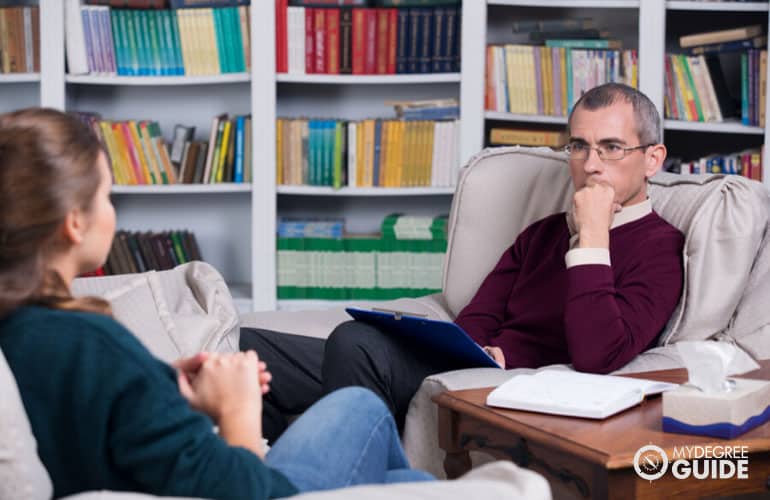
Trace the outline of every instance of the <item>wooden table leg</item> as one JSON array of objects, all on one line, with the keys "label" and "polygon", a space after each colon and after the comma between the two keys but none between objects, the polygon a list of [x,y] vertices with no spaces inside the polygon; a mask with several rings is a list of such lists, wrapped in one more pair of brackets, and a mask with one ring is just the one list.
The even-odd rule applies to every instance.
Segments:
[{"label": "wooden table leg", "polygon": [[453,411],[443,407],[438,407],[439,446],[446,452],[446,457],[444,461],[444,468],[448,478],[453,479],[462,475],[471,469],[471,462],[469,452],[460,445],[458,429],[458,419],[459,415]]}]

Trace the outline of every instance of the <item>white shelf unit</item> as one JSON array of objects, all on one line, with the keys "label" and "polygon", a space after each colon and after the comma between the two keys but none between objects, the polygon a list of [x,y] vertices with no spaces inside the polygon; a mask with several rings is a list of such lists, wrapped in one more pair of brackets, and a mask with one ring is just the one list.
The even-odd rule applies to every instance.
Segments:
[{"label": "white shelf unit", "polygon": [[320,186],[307,186],[279,185],[276,192],[283,195],[334,196],[394,196],[398,197],[403,196],[424,196],[447,195],[454,195],[455,187],[416,187],[394,188],[374,187],[370,188],[358,187],[344,187],[337,189],[332,187]]},{"label": "white shelf unit", "polygon": [[666,8],[669,10],[706,11],[739,12],[768,12],[768,2],[710,2],[688,1],[684,1],[666,1]]},{"label": "white shelf unit", "polygon": [[228,74],[205,76],[137,76],[93,75],[67,75],[65,79],[66,83],[73,84],[104,85],[139,86],[169,86],[192,85],[217,85],[229,83],[240,83],[249,82],[251,78],[250,73],[234,73]]},{"label": "white shelf unit", "polygon": [[13,83],[40,83],[40,73],[11,73],[9,74],[0,74],[0,84]]},{"label": "white shelf unit", "polygon": [[[451,188],[376,189],[275,186],[275,121],[278,116],[314,116],[353,119],[392,116],[393,111],[383,101],[460,96],[460,155],[462,164],[483,147],[486,120],[540,124],[565,125],[566,118],[490,113],[484,110],[485,47],[511,31],[504,16],[524,12],[531,17],[603,17],[615,22],[627,45],[639,47],[640,87],[662,111],[667,12],[692,11],[694,15],[707,15],[708,10],[767,16],[767,3],[597,0],[465,0],[462,9],[461,73],[457,74],[417,75],[296,75],[275,73],[275,22],[274,1],[252,1],[251,46],[265,49],[252,51],[252,74],[199,77],[130,77],[78,76],[65,74],[63,3],[59,0],[41,0],[41,74],[0,78],[0,106],[9,109],[40,104],[60,109],[100,111],[108,119],[140,118],[158,120],[168,140],[176,122],[196,126],[198,139],[207,139],[212,117],[221,113],[252,114],[253,173],[251,185],[116,186],[113,191],[121,228],[141,230],[180,228],[194,229],[206,258],[224,274],[241,308],[257,310],[276,309],[276,215],[353,216],[349,229],[355,232],[370,232],[387,212],[396,210],[421,214],[447,213],[453,192]],[[705,131],[727,134],[737,139],[764,140],[766,159],[770,128],[747,127],[731,122],[722,124],[664,121],[665,130],[699,139]],[[764,180],[770,186],[770,170],[766,166]],[[623,24],[633,18],[633,25]]]},{"label": "white shelf unit", "polygon": [[[328,307],[335,302],[317,301],[275,301],[275,280],[276,216],[303,217],[346,217],[346,231],[357,233],[371,233],[377,231],[384,215],[394,212],[427,215],[448,214],[455,188],[364,188],[346,187],[339,189],[315,186],[275,186],[275,121],[277,117],[315,117],[333,119],[356,120],[367,118],[395,118],[394,109],[385,101],[460,97],[463,73],[387,75],[318,75],[278,74],[265,71],[254,75],[253,108],[262,110],[259,127],[262,131],[254,150],[262,152],[263,164],[273,166],[254,174],[262,180],[255,180],[255,198],[259,198],[259,206],[254,206],[254,224],[265,228],[260,234],[261,240],[255,243],[254,267],[259,266],[265,271],[262,297],[267,297],[263,308]],[[257,32],[265,49],[258,54],[253,67],[275,68],[275,10],[272,2],[266,2],[264,15],[259,16]],[[475,151],[465,150],[461,144],[461,161],[467,159]],[[255,39],[252,46],[261,46]],[[464,133],[461,125],[460,138]],[[466,5],[474,0],[465,0]]]}]

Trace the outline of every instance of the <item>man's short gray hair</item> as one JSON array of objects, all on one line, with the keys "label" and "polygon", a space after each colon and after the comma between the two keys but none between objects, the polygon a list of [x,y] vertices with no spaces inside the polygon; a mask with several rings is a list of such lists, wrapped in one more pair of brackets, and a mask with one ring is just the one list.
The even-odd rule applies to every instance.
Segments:
[{"label": "man's short gray hair", "polygon": [[580,107],[592,111],[609,106],[620,100],[632,104],[638,138],[641,145],[652,144],[657,144],[661,142],[661,125],[659,113],[654,105],[648,97],[637,89],[621,83],[607,83],[593,88],[582,95],[571,110],[568,121],[568,128],[575,110]]}]

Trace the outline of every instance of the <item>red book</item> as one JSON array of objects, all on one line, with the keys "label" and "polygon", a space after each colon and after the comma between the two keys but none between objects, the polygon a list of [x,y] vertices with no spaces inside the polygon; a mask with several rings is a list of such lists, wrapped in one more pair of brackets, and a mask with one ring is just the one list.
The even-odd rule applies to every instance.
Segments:
[{"label": "red book", "polygon": [[375,72],[378,74],[387,74],[388,42],[388,9],[376,9],[376,43],[375,66]]},{"label": "red book", "polygon": [[340,44],[339,40],[340,34],[340,9],[332,8],[326,10],[326,42],[327,62],[326,73],[333,74],[340,74]]},{"label": "red book", "polygon": [[306,8],[305,13],[305,70],[306,74],[312,74],[316,72],[315,69],[315,15],[314,13],[316,9],[310,8]]},{"label": "red book", "polygon": [[287,23],[288,19],[287,14],[288,0],[275,0],[276,34],[276,71],[280,73],[286,73],[288,70],[288,56]]},{"label": "red book", "polygon": [[315,55],[314,59],[315,63],[315,73],[326,73],[326,30],[325,23],[326,15],[324,9],[314,9],[315,47]]},{"label": "red book", "polygon": [[365,74],[376,74],[377,39],[377,9],[365,9],[365,47],[364,70]]},{"label": "red book", "polygon": [[365,18],[367,9],[353,8],[353,15],[352,38],[352,74],[365,74],[365,69],[366,32],[366,25]]},{"label": "red book", "polygon": [[387,47],[387,61],[386,74],[396,74],[397,41],[398,21],[398,9],[392,8],[387,10],[388,16],[387,22],[388,26]]}]

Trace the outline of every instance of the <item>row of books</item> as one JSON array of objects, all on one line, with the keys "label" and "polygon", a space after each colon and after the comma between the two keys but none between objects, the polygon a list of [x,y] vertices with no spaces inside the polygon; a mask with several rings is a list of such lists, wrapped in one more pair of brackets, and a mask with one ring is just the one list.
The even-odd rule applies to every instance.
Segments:
[{"label": "row of books", "polygon": [[285,185],[301,185],[379,187],[453,186],[456,182],[459,163],[458,143],[459,120],[390,120],[370,119],[359,121],[288,119],[277,119],[277,183]]},{"label": "row of books", "polygon": [[86,0],[86,3],[94,5],[107,5],[118,8],[159,9],[165,9],[170,8],[177,9],[187,7],[211,7],[230,6],[249,5],[251,0]]},{"label": "row of books", "polygon": [[178,167],[180,183],[190,184],[237,183],[250,183],[252,172],[252,140],[251,136],[252,122],[250,115],[229,116],[225,114],[213,117],[209,141],[194,141],[195,127],[175,126],[174,141],[171,148],[171,159]]},{"label": "row of books", "polygon": [[277,29],[276,34],[276,70],[280,73],[303,74],[395,74],[459,72],[460,15],[459,7],[445,6],[418,8],[316,8],[287,6],[287,0],[276,0]]},{"label": "row of books", "polygon": [[637,87],[638,81],[638,63],[636,50],[575,49],[568,46],[589,42],[597,46],[608,40],[565,40],[564,46],[545,46],[512,44],[502,45],[491,45],[487,47],[485,109],[491,111],[552,116],[567,116],[571,107],[584,92],[602,83],[617,82]]},{"label": "row of books", "polygon": [[765,113],[767,94],[767,72],[768,54],[767,50],[751,50],[741,55],[741,120],[744,125],[765,127]]},{"label": "row of books", "polygon": [[691,161],[685,161],[674,157],[666,169],[684,174],[737,174],[758,181],[762,181],[762,169],[763,161],[762,148],[753,148],[730,154],[713,154]]},{"label": "row of books", "polygon": [[177,182],[176,171],[169,158],[168,151],[159,126],[157,122],[128,120],[124,121],[114,121],[104,120],[96,113],[79,112],[75,114],[95,133],[109,154],[114,183],[124,185],[147,184],[172,184]]},{"label": "row of books", "polygon": [[190,261],[203,260],[194,234],[190,231],[136,232],[120,230],[116,232],[106,263],[102,267],[91,274],[96,275],[113,275],[145,272],[151,270],[165,270]]},{"label": "row of books", "polygon": [[664,106],[666,117],[679,120],[700,121],[723,121],[726,117],[736,116],[738,107],[730,94],[720,60],[719,55],[708,55],[688,56],[680,54],[667,54],[665,60],[665,83]]},{"label": "row of books", "polygon": [[[404,297],[415,297],[436,292],[441,289],[443,259],[447,245],[447,217],[420,217],[392,214],[383,219],[381,235],[336,238],[330,237],[279,237],[277,257],[278,273],[278,299],[359,299],[382,300]],[[317,221],[307,221],[311,224]]]},{"label": "row of books", "polygon": [[0,73],[24,73],[40,71],[40,33],[39,6],[17,6],[0,8]]},{"label": "row of books", "polygon": [[81,6],[78,0],[68,0],[66,6],[66,51],[69,74],[96,74],[130,76],[193,75],[205,75],[246,72],[250,66],[249,7],[205,8],[166,10],[115,9],[105,6]]}]

